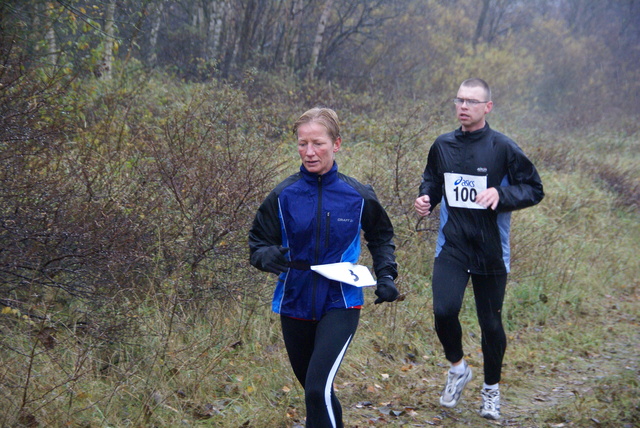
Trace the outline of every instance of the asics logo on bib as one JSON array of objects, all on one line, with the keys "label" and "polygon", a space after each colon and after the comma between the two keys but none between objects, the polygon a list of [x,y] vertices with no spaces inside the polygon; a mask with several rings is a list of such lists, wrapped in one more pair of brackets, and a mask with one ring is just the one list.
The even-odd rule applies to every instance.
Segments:
[{"label": "asics logo on bib", "polygon": [[461,185],[465,187],[475,187],[475,181],[471,180],[465,180],[461,177],[455,181],[454,184],[455,185]]}]

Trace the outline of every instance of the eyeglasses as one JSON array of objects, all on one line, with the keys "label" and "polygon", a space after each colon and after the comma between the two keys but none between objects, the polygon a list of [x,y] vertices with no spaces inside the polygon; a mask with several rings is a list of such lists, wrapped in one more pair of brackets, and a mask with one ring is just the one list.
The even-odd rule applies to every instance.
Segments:
[{"label": "eyeglasses", "polygon": [[454,104],[461,106],[462,105],[466,102],[469,107],[473,107],[478,105],[478,104],[491,102],[489,101],[482,101],[471,99],[458,98],[454,98],[453,100]]}]

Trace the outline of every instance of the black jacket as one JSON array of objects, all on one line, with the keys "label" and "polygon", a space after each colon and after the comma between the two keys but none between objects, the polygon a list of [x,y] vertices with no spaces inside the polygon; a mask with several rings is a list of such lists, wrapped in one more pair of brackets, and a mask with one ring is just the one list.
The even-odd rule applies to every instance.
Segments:
[{"label": "black jacket", "polygon": [[[487,123],[483,129],[472,132],[463,132],[461,128],[438,137],[430,149],[420,188],[420,195],[429,195],[433,209],[442,200],[440,227],[435,257],[446,257],[462,263],[471,273],[486,274],[505,273],[509,271],[509,244],[510,212],[538,204],[544,197],[543,185],[535,167],[513,140],[494,130]],[[485,180],[487,188],[493,187],[497,189],[500,199],[496,210],[471,208],[459,205],[474,199],[478,183]],[[445,188],[445,176],[451,177],[451,191],[448,196],[461,199],[448,201]]]}]

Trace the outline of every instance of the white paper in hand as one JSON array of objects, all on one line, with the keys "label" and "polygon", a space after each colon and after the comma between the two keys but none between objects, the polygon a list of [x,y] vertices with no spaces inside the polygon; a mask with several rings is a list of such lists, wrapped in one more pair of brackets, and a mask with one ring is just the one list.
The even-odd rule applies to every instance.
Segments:
[{"label": "white paper in hand", "polygon": [[369,270],[366,266],[358,265],[348,262],[317,265],[310,266],[310,269],[327,278],[359,287],[376,286],[376,282]]}]

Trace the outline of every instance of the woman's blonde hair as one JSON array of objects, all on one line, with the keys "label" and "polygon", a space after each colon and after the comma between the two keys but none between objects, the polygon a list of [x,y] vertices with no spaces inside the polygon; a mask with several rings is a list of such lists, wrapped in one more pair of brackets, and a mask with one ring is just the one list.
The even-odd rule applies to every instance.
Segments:
[{"label": "woman's blonde hair", "polygon": [[334,110],[326,108],[315,107],[302,114],[293,125],[292,130],[293,134],[297,134],[298,129],[301,125],[312,122],[317,122],[321,124],[325,127],[330,138],[334,143],[340,136],[340,128],[338,116]]}]

